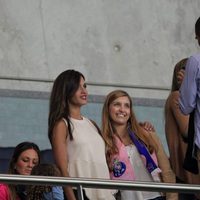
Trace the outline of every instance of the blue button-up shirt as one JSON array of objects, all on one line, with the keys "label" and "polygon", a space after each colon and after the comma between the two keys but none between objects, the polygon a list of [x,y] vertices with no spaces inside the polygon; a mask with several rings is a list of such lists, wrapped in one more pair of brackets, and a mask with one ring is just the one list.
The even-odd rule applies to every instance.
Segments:
[{"label": "blue button-up shirt", "polygon": [[64,195],[63,190],[61,186],[54,186],[53,185],[52,190],[53,191],[44,193],[44,197],[43,200],[64,200]]},{"label": "blue button-up shirt", "polygon": [[184,79],[181,85],[180,92],[180,97],[179,102],[180,108],[183,113],[183,114],[187,115],[190,114],[195,108],[194,121],[194,126],[195,130],[194,141],[198,148],[200,149],[200,54],[198,54],[190,57],[187,62],[186,67]]}]

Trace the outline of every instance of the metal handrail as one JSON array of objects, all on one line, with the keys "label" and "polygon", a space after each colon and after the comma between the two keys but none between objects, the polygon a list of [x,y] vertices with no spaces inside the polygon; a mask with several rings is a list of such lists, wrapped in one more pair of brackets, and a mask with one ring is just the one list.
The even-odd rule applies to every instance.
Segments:
[{"label": "metal handrail", "polygon": [[[154,90],[158,90],[169,91],[170,89],[169,87],[165,87],[151,86],[134,85],[128,84],[115,83],[111,83],[93,82],[87,82],[87,84],[91,86],[104,87],[115,87],[122,88],[139,89]],[[35,82],[52,83],[53,83],[54,80],[52,79],[42,79],[27,77],[22,77],[6,76],[0,76],[0,80],[5,80],[20,81]]]},{"label": "metal handrail", "polygon": [[116,181],[104,179],[97,179],[75,178],[54,177],[40,176],[32,176],[16,175],[0,174],[0,182],[11,184],[34,185],[38,184],[41,185],[60,185],[64,186],[68,185],[72,186],[77,187],[78,192],[79,196],[78,198],[79,200],[83,200],[83,188],[94,188],[113,189],[128,190],[151,191],[170,192],[193,193],[200,193],[200,185],[179,184],[150,182],[134,181],[133,182],[127,181]]}]

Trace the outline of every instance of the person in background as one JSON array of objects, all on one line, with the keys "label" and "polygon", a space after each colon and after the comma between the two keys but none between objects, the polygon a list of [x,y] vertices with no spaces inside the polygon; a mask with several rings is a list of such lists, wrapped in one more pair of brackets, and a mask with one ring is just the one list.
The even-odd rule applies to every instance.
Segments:
[{"label": "person in background", "polygon": [[[55,79],[51,93],[48,122],[48,135],[52,148],[56,164],[61,172],[62,177],[96,178],[109,179],[109,172],[106,161],[105,150],[105,143],[96,126],[93,122],[81,114],[81,108],[87,104],[88,96],[87,86],[83,74],[77,71],[71,69],[63,72]],[[111,191],[102,189],[93,189],[85,188],[85,199],[96,200],[113,200],[115,199]],[[64,189],[64,193],[68,200],[75,200],[76,197],[74,192],[70,186],[66,186]]]},{"label": "person in background", "polygon": [[[164,149],[158,137],[154,131],[147,131],[139,125],[132,109],[132,100],[128,93],[122,90],[115,90],[108,94],[103,105],[102,116],[102,135],[105,140],[107,152],[106,153],[107,161],[110,171],[110,179],[117,180],[141,181],[158,182],[175,183],[175,176],[170,166],[168,158],[164,151]],[[129,191],[123,190],[119,192],[121,200],[128,200],[132,199],[137,200],[160,200],[164,198],[160,192],[138,191]],[[178,198],[177,193],[166,193],[166,200],[177,200]]]},{"label": "person in background", "polygon": [[[171,91],[166,101],[165,106],[165,131],[169,152],[170,157],[170,161],[172,168],[175,173],[177,183],[200,184],[200,179],[199,175],[195,175],[192,173],[184,169],[183,166],[185,156],[187,148],[187,137],[189,120],[189,116],[182,113],[178,104],[178,100],[180,95],[179,90],[184,77],[185,67],[188,59],[186,58],[181,60],[175,65],[173,75],[172,82]],[[195,196],[192,194],[179,194],[179,200],[195,199]]]},{"label": "person in background", "polygon": [[[32,185],[27,187],[27,200],[64,200],[64,196],[62,187],[60,186],[55,186],[37,185]],[[39,164],[32,169],[31,175],[40,176],[52,176],[56,177],[57,176],[61,176],[59,169],[53,164]]]},{"label": "person in background", "polygon": [[[183,81],[181,85],[180,92],[179,105],[181,110],[184,115],[188,115],[192,113],[194,110],[194,122],[193,120],[194,128],[194,137],[192,153],[191,157],[193,157],[197,160],[198,174],[200,174],[200,53],[193,55],[188,59],[188,61],[186,65],[185,76]],[[200,46],[200,17],[196,20],[195,27],[195,32],[198,43]]]},{"label": "person in background", "polygon": [[[30,175],[33,168],[35,166],[40,162],[40,150],[38,146],[34,143],[30,142],[22,142],[15,147],[14,152],[10,161],[8,172],[10,174],[29,175]],[[0,184],[0,199],[3,200],[21,200],[26,199],[26,193],[25,186],[22,185]]]}]

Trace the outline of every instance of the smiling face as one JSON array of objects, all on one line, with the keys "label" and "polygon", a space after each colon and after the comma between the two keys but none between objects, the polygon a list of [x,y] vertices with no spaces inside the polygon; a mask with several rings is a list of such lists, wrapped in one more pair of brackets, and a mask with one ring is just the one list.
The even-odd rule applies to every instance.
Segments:
[{"label": "smiling face", "polygon": [[38,154],[34,149],[29,149],[24,151],[23,151],[18,158],[16,163],[15,164],[15,168],[18,173],[18,174],[23,175],[30,175],[33,167],[39,163],[39,159]]},{"label": "smiling face", "polygon": [[109,108],[109,112],[112,123],[115,126],[124,125],[126,126],[128,121],[130,117],[130,102],[128,97],[126,96],[116,98],[110,105]]},{"label": "smiling face", "polygon": [[87,104],[87,102],[88,92],[87,92],[85,80],[84,81],[83,77],[80,78],[80,83],[78,88],[74,95],[73,96],[70,101],[70,104],[74,106],[81,106]]}]

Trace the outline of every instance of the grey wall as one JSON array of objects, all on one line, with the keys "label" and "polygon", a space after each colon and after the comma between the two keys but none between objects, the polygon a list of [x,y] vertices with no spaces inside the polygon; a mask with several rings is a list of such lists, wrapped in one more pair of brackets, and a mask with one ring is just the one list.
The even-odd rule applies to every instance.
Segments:
[{"label": "grey wall", "polygon": [[[86,80],[90,83],[98,83],[123,85],[133,98],[146,98],[141,105],[136,105],[136,112],[140,120],[148,120],[154,123],[164,143],[163,114],[163,106],[156,104],[146,107],[145,102],[149,102],[153,98],[163,101],[167,97],[171,83],[173,69],[175,64],[181,59],[198,51],[194,33],[194,23],[199,16],[200,0],[101,0],[0,0],[0,111],[0,146],[15,145],[22,140],[32,140],[36,142],[43,148],[49,147],[47,135],[48,98],[34,98],[34,92],[31,99],[24,91],[50,92],[52,81],[61,71],[71,68],[81,71],[86,76]],[[100,123],[100,115],[101,105],[95,100],[83,109],[83,113]],[[89,84],[89,94],[96,95],[105,95],[115,87],[93,86]],[[14,93],[20,89],[24,95],[19,97]],[[5,91],[12,93],[11,97],[4,94]],[[27,77],[36,81],[25,81]],[[23,80],[10,80],[14,77]],[[147,89],[152,87],[157,89]]]},{"label": "grey wall", "polygon": [[[22,78],[27,77],[41,79],[53,79],[62,71],[69,68],[74,68],[83,72],[89,82],[97,82],[123,84],[150,86],[169,87],[171,83],[172,70],[176,62],[184,57],[188,56],[197,51],[197,46],[195,46],[194,23],[199,16],[200,4],[199,0],[131,0],[127,1],[121,0],[55,0],[0,0],[0,76],[12,76]],[[39,91],[50,91],[51,84],[32,82],[0,80],[0,88],[13,89],[19,89]],[[163,98],[167,97],[168,91],[157,91],[133,89],[129,91],[136,97]],[[105,94],[113,88],[95,87],[89,88],[91,94]]]},{"label": "grey wall", "polygon": [[[23,141],[32,141],[38,144],[41,149],[50,148],[50,144],[47,136],[48,122],[49,93],[28,92],[14,91],[10,91],[0,90],[0,146],[15,146],[19,143]],[[151,121],[155,128],[167,151],[168,151],[166,143],[163,125],[163,101],[158,100],[154,100],[148,101],[146,99],[134,98],[133,100],[134,104],[133,108],[139,121]],[[89,96],[89,103],[82,108],[82,114],[95,121],[96,121],[99,126],[101,126],[101,113],[104,100],[103,96],[95,96]]]}]

